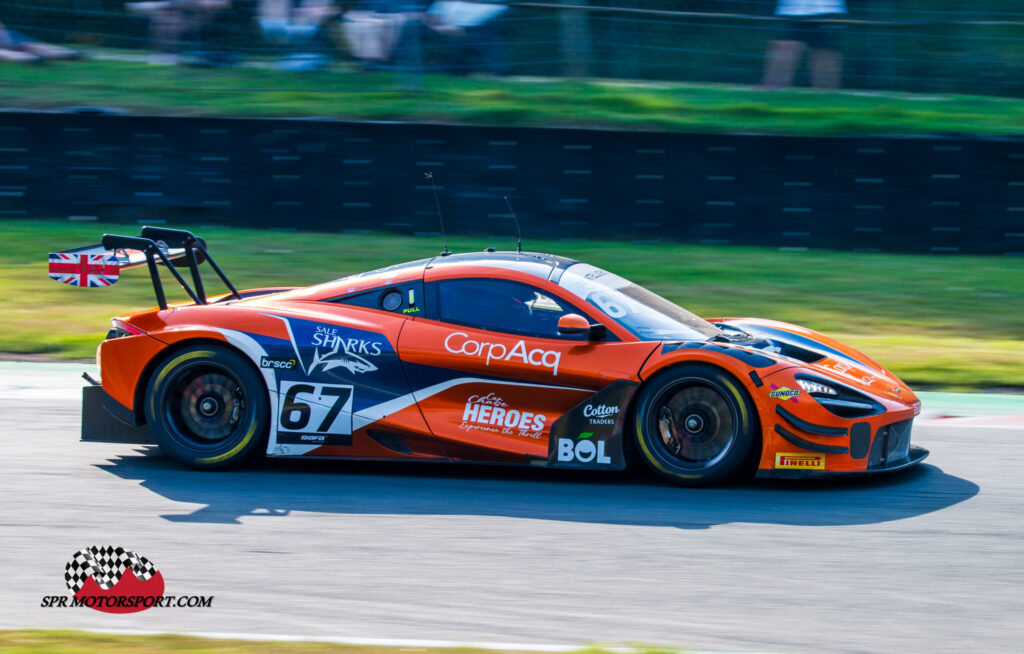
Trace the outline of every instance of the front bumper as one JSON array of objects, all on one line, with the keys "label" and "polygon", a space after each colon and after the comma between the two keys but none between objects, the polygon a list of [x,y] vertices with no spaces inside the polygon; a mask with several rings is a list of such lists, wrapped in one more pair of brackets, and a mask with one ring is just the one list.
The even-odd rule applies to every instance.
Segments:
[{"label": "front bumper", "polygon": [[841,471],[811,470],[769,469],[757,470],[757,478],[790,479],[825,478],[844,477],[893,472],[909,468],[923,461],[929,454],[928,450],[919,446],[909,445],[906,457],[883,460],[872,466],[869,461],[869,466],[863,470],[847,470]]}]

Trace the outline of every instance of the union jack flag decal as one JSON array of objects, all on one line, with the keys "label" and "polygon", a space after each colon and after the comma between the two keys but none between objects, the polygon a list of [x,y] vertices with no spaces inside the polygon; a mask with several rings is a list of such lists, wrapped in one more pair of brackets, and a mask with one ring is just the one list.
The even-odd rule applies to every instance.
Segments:
[{"label": "union jack flag decal", "polygon": [[49,277],[64,284],[86,287],[103,287],[112,285],[118,280],[119,270],[118,260],[112,252],[104,253],[49,253]]}]

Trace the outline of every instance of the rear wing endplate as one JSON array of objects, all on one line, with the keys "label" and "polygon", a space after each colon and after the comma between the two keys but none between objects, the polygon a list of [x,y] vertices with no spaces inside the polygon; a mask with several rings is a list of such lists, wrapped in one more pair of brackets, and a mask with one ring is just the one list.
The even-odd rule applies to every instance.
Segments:
[{"label": "rear wing endplate", "polygon": [[[189,231],[145,226],[138,237],[110,234],[103,234],[100,244],[49,254],[49,276],[57,281],[75,286],[92,287],[110,286],[119,279],[120,270],[146,265],[149,270],[158,304],[162,310],[168,307],[157,263],[163,264],[195,304],[208,304],[199,266],[207,261],[234,298],[242,297],[207,251],[204,241]],[[187,282],[173,262],[183,260],[190,270],[192,285]]]}]

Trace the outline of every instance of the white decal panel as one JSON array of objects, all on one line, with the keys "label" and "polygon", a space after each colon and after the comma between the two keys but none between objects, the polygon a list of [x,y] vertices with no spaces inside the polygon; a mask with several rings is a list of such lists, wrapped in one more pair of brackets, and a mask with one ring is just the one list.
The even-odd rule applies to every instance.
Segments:
[{"label": "white decal panel", "polygon": [[352,412],[354,387],[350,385],[327,384],[302,381],[281,381],[279,392],[279,412],[277,416],[277,443],[301,445],[352,445],[353,417]]}]

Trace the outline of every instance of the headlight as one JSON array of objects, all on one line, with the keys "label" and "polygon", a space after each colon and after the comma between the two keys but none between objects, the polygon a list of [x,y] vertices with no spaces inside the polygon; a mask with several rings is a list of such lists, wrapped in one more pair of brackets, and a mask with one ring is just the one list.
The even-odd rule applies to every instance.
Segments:
[{"label": "headlight", "polygon": [[854,390],[844,385],[815,377],[805,377],[798,374],[796,381],[800,388],[813,398],[819,404],[838,417],[848,419],[857,419],[885,412],[884,406],[863,393]]},{"label": "headlight", "polygon": [[827,395],[836,396],[839,394],[836,389],[826,384],[820,382],[807,379],[797,379],[798,384],[806,393],[813,395]]}]

